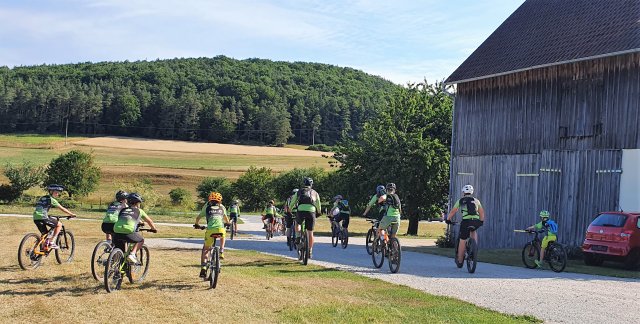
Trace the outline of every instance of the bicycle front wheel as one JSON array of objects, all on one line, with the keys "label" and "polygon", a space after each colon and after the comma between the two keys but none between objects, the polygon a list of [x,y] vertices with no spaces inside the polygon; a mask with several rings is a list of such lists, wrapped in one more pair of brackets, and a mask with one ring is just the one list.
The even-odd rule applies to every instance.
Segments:
[{"label": "bicycle front wheel", "polygon": [[97,282],[104,278],[104,272],[106,263],[110,252],[112,248],[111,244],[107,241],[100,241],[95,247],[92,254],[91,261],[91,269],[92,275]]},{"label": "bicycle front wheel", "polygon": [[537,245],[530,242],[528,242],[524,247],[522,251],[522,260],[526,268],[533,269],[537,267],[535,261],[539,260],[540,252],[540,251]]},{"label": "bicycle front wheel", "polygon": [[72,262],[75,250],[75,242],[73,233],[71,231],[65,230],[63,235],[59,235],[57,239],[57,244],[59,248],[55,250],[56,259],[59,264]]},{"label": "bicycle front wheel", "polygon": [[548,261],[551,268],[554,272],[561,272],[565,269],[567,262],[567,257],[566,252],[562,246],[562,245],[555,243],[551,243],[547,249],[548,257]]},{"label": "bicycle front wheel", "polygon": [[396,238],[391,238],[389,242],[389,250],[388,261],[390,270],[392,273],[396,273],[399,271],[401,258],[401,246],[399,240]]},{"label": "bicycle front wheel", "polygon": [[138,262],[134,264],[129,264],[129,271],[126,273],[130,283],[138,283],[142,281],[146,276],[148,272],[150,256],[149,251],[146,245],[144,245],[137,251],[136,255]]},{"label": "bicycle front wheel", "polygon": [[375,268],[381,268],[384,262],[384,252],[383,241],[379,239],[376,239],[372,244],[371,248],[372,252],[372,258],[373,264]]},{"label": "bicycle front wheel", "polygon": [[210,278],[210,288],[214,290],[217,286],[218,278],[220,271],[220,269],[219,248],[215,246],[212,256],[211,268],[213,268]]},{"label": "bicycle front wheel", "polygon": [[476,241],[472,238],[469,238],[467,241],[466,253],[467,253],[466,263],[468,272],[470,273],[474,273],[476,269],[477,263],[477,245]]},{"label": "bicycle front wheel", "polygon": [[121,270],[124,262],[124,255],[123,251],[118,248],[114,248],[110,253],[105,266],[104,275],[104,285],[107,292],[112,292],[121,288],[123,278]]},{"label": "bicycle front wheel", "polygon": [[367,233],[366,238],[365,245],[367,253],[370,255],[372,254],[372,246],[375,238],[375,234],[374,229],[369,229]]},{"label": "bicycle front wheel", "polygon": [[18,253],[18,260],[20,267],[24,270],[29,270],[37,268],[41,264],[42,258],[42,254],[41,247],[38,243],[40,242],[40,236],[34,233],[29,233],[23,237],[20,243]]},{"label": "bicycle front wheel", "polygon": [[332,239],[332,246],[335,247],[338,245],[339,238],[338,231],[336,228],[336,226],[332,224],[331,232],[332,234],[331,241]]},{"label": "bicycle front wheel", "polygon": [[343,228],[341,244],[343,249],[346,249],[348,245],[348,241],[349,237],[348,234],[348,230],[345,228]]},{"label": "bicycle front wheel", "polygon": [[236,222],[234,220],[231,224],[230,229],[231,234],[230,236],[230,240],[233,240],[235,235],[235,226]]}]

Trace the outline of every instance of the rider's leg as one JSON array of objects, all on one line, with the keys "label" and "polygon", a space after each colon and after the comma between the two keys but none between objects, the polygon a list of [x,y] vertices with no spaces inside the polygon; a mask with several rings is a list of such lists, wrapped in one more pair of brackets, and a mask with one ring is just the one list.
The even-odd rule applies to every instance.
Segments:
[{"label": "rider's leg", "polygon": [[53,235],[49,238],[50,240],[50,242],[55,242],[57,237],[60,232],[62,228],[62,222],[57,222],[56,226],[55,226]]},{"label": "rider's leg", "polygon": [[201,265],[204,267],[208,258],[209,247],[205,246],[207,245],[205,243],[202,248],[201,255]]},{"label": "rider's leg", "polygon": [[464,256],[466,245],[466,239],[460,239],[458,245],[458,253],[457,258],[458,262],[460,262],[464,261]]},{"label": "rider's leg", "polygon": [[135,255],[137,252],[142,246],[144,242],[138,242],[137,244],[136,242],[132,250],[131,254]]},{"label": "rider's leg", "polygon": [[475,230],[470,233],[471,238],[473,238],[476,243],[477,245],[479,241],[478,240],[478,235],[476,230]]},{"label": "rider's leg", "polygon": [[224,252],[225,242],[225,237],[223,236],[224,237],[220,237],[220,253],[222,254]]}]

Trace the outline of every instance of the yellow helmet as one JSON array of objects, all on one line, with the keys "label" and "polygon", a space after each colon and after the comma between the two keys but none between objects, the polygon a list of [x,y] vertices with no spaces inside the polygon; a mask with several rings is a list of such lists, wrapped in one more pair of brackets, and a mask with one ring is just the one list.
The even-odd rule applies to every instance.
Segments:
[{"label": "yellow helmet", "polygon": [[222,199],[222,195],[220,193],[216,192],[211,192],[208,198],[209,201],[215,201],[221,203]]}]

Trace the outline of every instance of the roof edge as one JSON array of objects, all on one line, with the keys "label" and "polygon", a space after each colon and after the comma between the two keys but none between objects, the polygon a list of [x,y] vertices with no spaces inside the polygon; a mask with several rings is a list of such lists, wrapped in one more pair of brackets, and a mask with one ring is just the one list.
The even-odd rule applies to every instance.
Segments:
[{"label": "roof edge", "polygon": [[598,55],[575,59],[545,64],[534,66],[508,71],[493,74],[489,75],[472,78],[461,80],[445,81],[443,85],[448,85],[464,83],[469,82],[506,75],[541,68],[549,67],[559,65],[572,63],[595,59],[627,54],[638,52],[640,52],[640,48],[636,48],[627,50]]}]

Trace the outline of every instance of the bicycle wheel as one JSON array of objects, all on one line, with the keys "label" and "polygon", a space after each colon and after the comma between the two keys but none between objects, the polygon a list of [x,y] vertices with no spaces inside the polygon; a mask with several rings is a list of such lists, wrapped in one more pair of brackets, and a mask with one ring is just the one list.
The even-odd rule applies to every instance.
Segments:
[{"label": "bicycle wheel", "polygon": [[150,256],[149,251],[146,245],[144,245],[137,251],[136,256],[138,262],[134,264],[129,264],[129,271],[127,271],[127,276],[130,283],[138,283],[142,281],[146,276],[148,272]]},{"label": "bicycle wheel", "polygon": [[210,288],[215,289],[217,286],[218,278],[220,271],[220,269],[219,248],[215,246],[212,256],[212,263],[211,267],[213,268],[210,279]]},{"label": "bicycle wheel", "polygon": [[384,250],[383,241],[379,239],[375,239],[373,243],[371,248],[372,252],[372,257],[373,265],[377,268],[381,268],[384,262]]},{"label": "bicycle wheel", "polygon": [[112,292],[121,288],[123,278],[121,268],[124,262],[124,255],[123,251],[118,248],[114,248],[110,253],[105,266],[104,277],[104,285],[107,292]]},{"label": "bicycle wheel", "polygon": [[399,240],[396,238],[391,238],[389,244],[389,250],[388,261],[390,270],[392,273],[396,273],[399,271],[401,258],[401,246]]},{"label": "bicycle wheel", "polygon": [[92,275],[97,282],[104,278],[104,273],[105,265],[112,248],[111,244],[107,241],[100,241],[95,247],[92,254],[91,261],[91,269]]},{"label": "bicycle wheel", "polygon": [[372,254],[372,245],[374,241],[375,237],[375,232],[373,228],[372,228],[368,230],[366,237],[365,245],[367,253],[370,255]]},{"label": "bicycle wheel", "polygon": [[562,245],[555,243],[551,243],[547,249],[548,257],[548,261],[551,268],[554,272],[561,272],[565,269],[567,262],[567,257],[566,252],[562,246]]},{"label": "bicycle wheel", "polygon": [[339,236],[338,231],[335,225],[336,224],[332,224],[331,233],[332,231],[332,236],[331,238],[332,242],[332,246],[335,247],[337,246],[339,240]]},{"label": "bicycle wheel", "polygon": [[40,242],[40,236],[34,233],[29,233],[24,236],[20,243],[18,251],[18,260],[20,267],[24,270],[28,270],[37,268],[41,264],[42,258],[42,254],[37,254],[41,252],[41,247],[38,243]]},{"label": "bicycle wheel", "polygon": [[234,221],[232,221],[230,227],[231,236],[230,234],[230,240],[233,240],[235,235],[235,226],[236,222]]},{"label": "bicycle wheel", "polygon": [[[454,254],[454,261],[457,267],[458,268],[462,268],[464,264],[464,259],[462,262],[458,262],[459,241],[460,240],[455,240],[454,247],[455,245]],[[464,253],[463,256],[464,258]]]},{"label": "bicycle wheel", "polygon": [[477,265],[477,244],[473,238],[469,238],[467,241],[467,246],[466,250],[467,256],[466,261],[467,269],[469,273],[474,273]]},{"label": "bicycle wheel", "polygon": [[75,242],[73,233],[71,231],[65,230],[63,235],[58,235],[57,240],[57,244],[59,248],[55,250],[56,259],[59,264],[72,262],[75,250]]},{"label": "bicycle wheel", "polygon": [[522,260],[526,268],[533,269],[537,267],[536,262],[534,261],[539,260],[540,252],[539,248],[536,244],[532,244],[532,242],[528,242],[524,247],[522,251]]},{"label": "bicycle wheel", "polygon": [[305,231],[306,232],[302,234],[302,236],[304,239],[303,243],[301,244],[303,245],[302,250],[302,261],[303,265],[307,265],[308,263],[309,256],[310,252],[310,249],[308,237],[308,233]]},{"label": "bicycle wheel", "polygon": [[348,241],[349,237],[348,234],[348,230],[345,228],[343,228],[342,237],[342,242],[341,240],[342,248],[345,249],[346,249],[348,245]]}]

